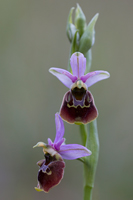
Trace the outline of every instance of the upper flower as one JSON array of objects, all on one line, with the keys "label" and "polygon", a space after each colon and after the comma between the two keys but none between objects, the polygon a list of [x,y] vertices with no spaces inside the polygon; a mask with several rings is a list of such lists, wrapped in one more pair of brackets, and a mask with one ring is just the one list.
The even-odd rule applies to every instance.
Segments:
[{"label": "upper flower", "polygon": [[64,85],[70,89],[70,91],[65,94],[62,105],[60,110],[60,114],[63,119],[70,123],[80,122],[81,123],[87,123],[93,120],[97,117],[98,113],[94,103],[94,100],[92,94],[86,89],[91,86],[97,82],[107,78],[109,78],[110,74],[106,71],[104,71],[100,70],[91,72],[84,75],[86,68],[86,59],[82,53],[78,52],[77,52],[71,55],[70,62],[72,70],[72,74],[66,70],[58,68],[50,68],[49,71],[51,73],[59,79]]},{"label": "upper flower", "polygon": [[81,145],[77,144],[65,144],[65,139],[63,138],[64,132],[64,125],[62,120],[58,113],[56,113],[55,116],[56,132],[56,136],[54,142],[49,138],[48,139],[48,144],[46,144],[42,142],[37,143],[34,147],[43,147],[43,150],[45,158],[37,163],[38,164],[40,168],[38,174],[38,184],[36,190],[40,191],[44,190],[42,191],[48,192],[51,188],[59,183],[63,177],[65,164],[63,161],[63,159],[71,160],[91,155],[91,151],[89,150],[85,147]]}]

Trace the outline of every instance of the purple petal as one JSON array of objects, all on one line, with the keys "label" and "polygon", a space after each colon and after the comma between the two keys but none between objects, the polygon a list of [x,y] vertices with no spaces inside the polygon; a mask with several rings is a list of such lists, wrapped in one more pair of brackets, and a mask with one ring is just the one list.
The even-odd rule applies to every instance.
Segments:
[{"label": "purple petal", "polygon": [[60,142],[60,140],[62,140],[64,133],[64,124],[62,119],[59,114],[60,113],[56,113],[55,115],[55,119],[56,131],[56,136],[54,142],[54,144]]},{"label": "purple petal", "polygon": [[60,147],[60,151],[57,152],[62,156],[63,159],[71,160],[76,159],[82,157],[91,155],[91,151],[89,150],[85,147],[81,145],[77,144],[66,144],[68,145],[63,145]]},{"label": "purple petal", "polygon": [[77,77],[73,75],[69,72],[66,70],[58,68],[50,68],[49,71],[51,73],[59,79],[66,87],[71,88],[71,86],[77,79]]},{"label": "purple petal", "polygon": [[86,59],[82,53],[78,52],[77,52],[73,54],[72,55],[70,59],[70,62],[73,74],[74,75],[79,78],[84,75],[86,67]]},{"label": "purple petal", "polygon": [[51,139],[49,137],[48,139],[48,145],[53,146],[53,143]]},{"label": "purple petal", "polygon": [[110,77],[110,74],[106,71],[100,71],[102,70],[98,71],[91,72],[85,75],[80,78],[87,86],[88,87],[92,86],[94,84],[99,81],[104,80],[102,79],[106,79]]},{"label": "purple petal", "polygon": [[59,151],[61,145],[64,143],[65,139],[66,138],[62,138],[58,143],[54,144],[54,147],[56,151]]}]

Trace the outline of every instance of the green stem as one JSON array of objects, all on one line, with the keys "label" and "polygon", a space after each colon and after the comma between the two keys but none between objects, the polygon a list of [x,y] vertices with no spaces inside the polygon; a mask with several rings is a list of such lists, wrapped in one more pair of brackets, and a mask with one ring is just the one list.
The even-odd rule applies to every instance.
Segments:
[{"label": "green stem", "polygon": [[81,124],[80,127],[81,138],[83,146],[86,146],[87,132],[87,126],[83,124]]},{"label": "green stem", "polygon": [[96,170],[98,160],[99,150],[99,141],[98,137],[97,124],[95,119],[94,121],[87,125],[80,125],[80,129],[83,146],[84,144],[90,151],[91,149],[92,155],[85,158],[84,171],[84,200],[92,200],[92,190],[94,186],[94,182]]},{"label": "green stem", "polygon": [[84,185],[84,200],[92,200],[92,187],[86,185],[85,187]]}]

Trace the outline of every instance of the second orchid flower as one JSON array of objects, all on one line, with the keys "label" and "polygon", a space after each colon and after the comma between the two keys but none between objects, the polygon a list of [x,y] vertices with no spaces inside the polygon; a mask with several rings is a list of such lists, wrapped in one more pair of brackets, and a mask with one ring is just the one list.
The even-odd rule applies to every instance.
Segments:
[{"label": "second orchid flower", "polygon": [[91,155],[91,151],[89,150],[85,147],[79,144],[65,144],[65,138],[63,138],[64,134],[64,126],[63,121],[58,113],[56,113],[55,116],[56,132],[56,136],[54,142],[49,138],[48,139],[48,144],[46,144],[42,142],[37,143],[34,147],[43,147],[43,150],[45,159],[38,161],[37,163],[40,168],[38,174],[38,184],[36,188],[34,188],[38,191],[42,191],[47,192],[53,187],[59,184],[61,180],[63,177],[65,165],[63,159],[72,160]]}]

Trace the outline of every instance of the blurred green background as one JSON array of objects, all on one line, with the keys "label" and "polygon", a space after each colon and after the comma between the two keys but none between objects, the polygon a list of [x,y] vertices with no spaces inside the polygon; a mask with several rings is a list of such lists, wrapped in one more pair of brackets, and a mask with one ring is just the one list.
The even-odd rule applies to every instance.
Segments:
[{"label": "blurred green background", "polygon": [[[47,142],[48,136],[54,141],[55,133],[55,129],[54,114],[59,110],[63,95],[68,89],[47,71],[51,67],[67,68],[68,58],[70,45],[65,32],[68,14],[71,7],[76,7],[77,1],[49,0],[1,0],[0,5],[0,109],[0,200],[37,200],[52,199],[65,200],[70,199],[77,200],[81,200],[83,194],[82,190],[83,178],[82,162],[74,161],[66,161],[66,165],[64,177],[60,185],[54,188],[47,194],[43,192],[39,193],[33,190],[37,183],[37,175],[38,167],[35,162],[43,158],[43,153],[41,148],[34,149],[31,147],[40,141]],[[93,199],[100,200],[133,200],[133,140],[133,108],[132,104],[133,94],[132,90],[133,84],[133,38],[133,0],[83,0],[78,2],[86,15],[87,23],[98,11],[100,14],[96,26],[96,39],[95,44],[92,49],[92,70],[105,70],[109,71],[111,75],[110,79],[102,81],[89,88],[93,94],[99,112],[98,125],[100,144],[100,154],[93,195]],[[78,126],[65,123],[65,136],[68,143],[80,143],[80,137]]]}]

